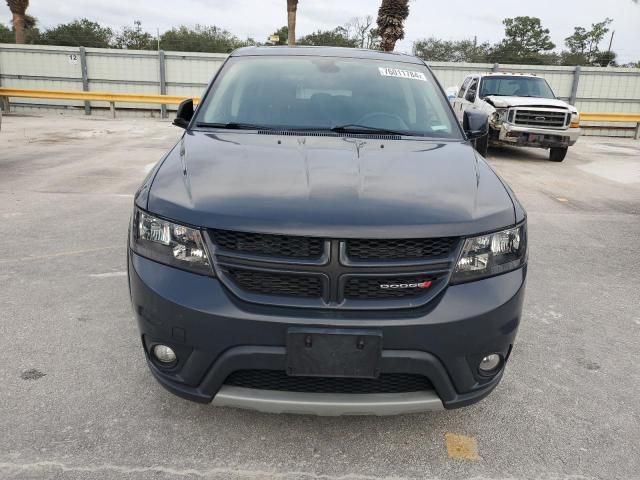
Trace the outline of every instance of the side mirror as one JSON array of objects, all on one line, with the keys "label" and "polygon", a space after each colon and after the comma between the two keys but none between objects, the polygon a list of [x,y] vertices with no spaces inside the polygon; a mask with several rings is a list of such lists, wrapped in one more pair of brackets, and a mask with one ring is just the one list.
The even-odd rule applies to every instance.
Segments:
[{"label": "side mirror", "polygon": [[179,104],[177,111],[176,117],[173,122],[173,125],[186,129],[190,122],[193,116],[194,112],[193,99],[186,99]]},{"label": "side mirror", "polygon": [[482,137],[489,134],[488,114],[477,111],[465,110],[463,116],[463,129],[468,139],[474,139]]},{"label": "side mirror", "polygon": [[468,90],[465,96],[465,100],[466,100],[472,103],[475,102],[476,96],[476,90]]}]

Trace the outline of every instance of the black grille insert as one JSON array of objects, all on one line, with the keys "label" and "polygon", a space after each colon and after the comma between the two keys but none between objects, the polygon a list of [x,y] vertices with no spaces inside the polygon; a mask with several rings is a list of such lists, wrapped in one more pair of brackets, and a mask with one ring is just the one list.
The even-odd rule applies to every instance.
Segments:
[{"label": "black grille insert", "polygon": [[514,124],[519,125],[525,125],[543,128],[547,127],[556,128],[561,128],[565,126],[567,119],[571,115],[565,111],[528,110],[518,109],[516,111]]},{"label": "black grille insert", "polygon": [[382,276],[378,277],[349,277],[345,284],[344,295],[346,299],[363,300],[398,298],[417,297],[427,294],[431,290],[432,286],[430,282],[434,281],[436,277],[427,275],[404,277],[406,276],[391,277]]},{"label": "black grille insert", "polygon": [[301,258],[318,258],[322,256],[324,252],[324,240],[320,238],[239,232],[223,230],[210,230],[211,239],[215,244],[223,249],[236,252],[240,252],[258,255],[282,257]]},{"label": "black grille insert", "polygon": [[425,376],[413,374],[393,373],[382,374],[376,379],[334,377],[312,377],[288,376],[284,371],[252,369],[254,370],[240,370],[229,375],[225,381],[225,385],[264,390],[270,390],[294,392],[323,393],[344,393],[359,394],[382,393],[402,393],[434,390],[431,382]]},{"label": "black grille insert", "polygon": [[244,290],[255,293],[268,295],[301,297],[312,298],[321,298],[323,290],[321,277],[317,275],[294,274],[288,273],[277,273],[237,268],[228,267],[223,270],[233,281],[237,285]]},{"label": "black grille insert", "polygon": [[349,259],[357,261],[413,260],[446,257],[450,254],[456,243],[456,237],[443,237],[439,238],[407,239],[356,239],[348,240],[346,251]]}]

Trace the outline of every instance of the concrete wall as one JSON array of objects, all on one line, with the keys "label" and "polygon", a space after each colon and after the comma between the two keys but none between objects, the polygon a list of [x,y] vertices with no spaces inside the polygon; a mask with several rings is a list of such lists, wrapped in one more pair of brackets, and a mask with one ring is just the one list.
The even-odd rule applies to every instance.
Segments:
[{"label": "concrete wall", "polygon": [[[140,93],[199,96],[213,75],[227,56],[223,54],[143,51],[46,46],[0,44],[0,85],[21,88],[32,88]],[[580,111],[597,112],[640,112],[640,69],[586,67],[507,65],[431,62],[430,66],[444,87],[460,85],[465,76],[473,72],[502,71],[534,73],[547,79],[559,97],[575,104]],[[83,103],[57,100],[17,99],[11,105],[19,111],[40,110],[44,108],[63,108],[81,113],[85,111]],[[142,104],[117,105],[119,114],[142,115],[159,115],[160,108]],[[590,129],[588,133],[627,136],[633,135],[633,131],[607,128],[607,124],[601,124],[604,128]],[[104,114],[109,106],[105,103],[91,102],[91,114]],[[609,125],[615,127],[635,125],[618,123]],[[83,81],[83,65],[87,66]]]}]

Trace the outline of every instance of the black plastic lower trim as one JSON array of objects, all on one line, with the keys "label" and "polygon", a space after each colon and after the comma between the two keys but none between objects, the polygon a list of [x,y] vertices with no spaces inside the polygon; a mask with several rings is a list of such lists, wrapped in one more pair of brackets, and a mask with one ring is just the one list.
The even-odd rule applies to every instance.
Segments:
[{"label": "black plastic lower trim", "polygon": [[[186,399],[202,403],[210,403],[227,378],[235,371],[254,368],[259,365],[261,369],[272,370],[284,370],[286,366],[286,351],[284,347],[242,346],[227,350],[214,364],[198,387],[192,387],[169,380],[148,358],[149,367],[160,384],[171,392]],[[437,358],[427,352],[386,350],[382,352],[382,373],[398,373],[422,375],[429,379],[447,409],[463,407],[474,403],[486,397],[498,384],[502,376],[502,372],[476,390],[463,394],[457,393],[443,366]]]}]

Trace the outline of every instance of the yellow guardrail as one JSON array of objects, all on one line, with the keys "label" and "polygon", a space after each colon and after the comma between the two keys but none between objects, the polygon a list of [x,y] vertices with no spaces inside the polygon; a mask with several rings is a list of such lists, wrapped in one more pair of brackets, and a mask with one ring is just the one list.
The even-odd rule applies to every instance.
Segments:
[{"label": "yellow guardrail", "polygon": [[196,97],[161,95],[120,93],[106,92],[92,92],[76,91],[33,89],[18,89],[7,87],[0,87],[0,96],[8,97],[39,98],[71,100],[84,101],[122,102],[137,103],[170,104],[178,104],[182,101],[188,98],[193,98],[196,103],[199,99]]},{"label": "yellow guardrail", "polygon": [[595,121],[618,122],[640,122],[640,113],[612,113],[590,112],[580,112],[580,121]]},{"label": "yellow guardrail", "polygon": [[[175,96],[167,95],[136,94],[104,92],[95,92],[33,89],[19,89],[8,87],[0,87],[0,97],[10,98],[14,97],[55,99],[85,101],[100,101],[109,102],[115,117],[115,102],[122,103],[178,104],[188,98],[192,98],[196,104],[200,101],[198,97]],[[637,123],[640,127],[640,113],[614,113],[592,112],[581,112],[580,117],[581,121],[624,122]]]}]

